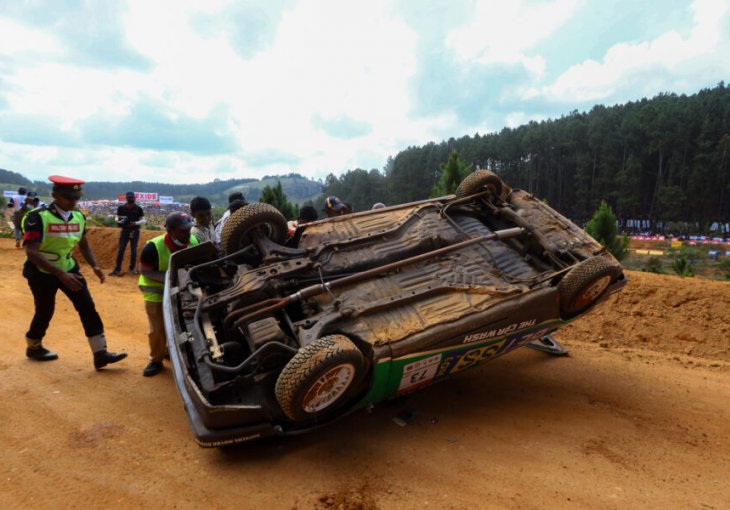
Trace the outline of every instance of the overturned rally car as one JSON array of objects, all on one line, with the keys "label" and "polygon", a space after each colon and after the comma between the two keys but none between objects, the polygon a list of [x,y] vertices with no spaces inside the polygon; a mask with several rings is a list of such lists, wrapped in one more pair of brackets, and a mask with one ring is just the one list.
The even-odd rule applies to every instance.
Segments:
[{"label": "overturned rally car", "polygon": [[383,208],[300,225],[288,241],[286,219],[269,204],[252,203],[233,213],[222,233],[223,255],[209,242],[175,253],[170,260],[163,306],[168,347],[175,377],[196,441],[202,446],[218,446],[279,434],[295,434],[316,428],[338,417],[393,396],[404,394],[526,345],[557,354],[564,352],[548,335],[626,284],[620,263],[584,231],[527,192],[510,188],[489,170],[476,170],[461,183],[455,195]]}]

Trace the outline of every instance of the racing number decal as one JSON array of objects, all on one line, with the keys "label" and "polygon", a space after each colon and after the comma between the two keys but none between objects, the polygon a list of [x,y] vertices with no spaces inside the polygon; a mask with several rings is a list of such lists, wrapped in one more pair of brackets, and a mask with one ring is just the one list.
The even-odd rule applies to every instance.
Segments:
[{"label": "racing number decal", "polygon": [[404,393],[413,391],[421,387],[428,385],[433,380],[439,366],[441,359],[441,354],[437,354],[409,364],[404,366],[400,383],[398,390],[399,395]]}]

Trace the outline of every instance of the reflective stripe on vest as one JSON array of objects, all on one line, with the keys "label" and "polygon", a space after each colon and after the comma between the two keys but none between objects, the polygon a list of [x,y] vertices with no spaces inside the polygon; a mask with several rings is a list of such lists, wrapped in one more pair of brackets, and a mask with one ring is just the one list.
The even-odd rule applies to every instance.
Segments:
[{"label": "reflective stripe on vest", "polygon": [[[153,280],[141,274],[138,280],[138,285],[143,294],[143,300],[151,302],[163,302],[163,296],[164,284]],[[147,243],[152,243],[156,249],[158,257],[158,270],[163,273],[167,271],[169,263],[169,259],[172,253],[164,241],[166,233],[147,241]],[[188,247],[199,244],[195,237],[191,235]]]},{"label": "reflective stripe on vest", "polygon": [[[65,272],[69,271],[75,266],[76,262],[72,255],[75,245],[81,241],[85,227],[85,217],[78,211],[72,211],[68,221],[59,218],[44,207],[37,212],[42,221],[43,237],[39,249],[40,254],[53,266]],[[26,215],[22,223],[24,228]],[[42,272],[47,272],[42,269],[38,268]]]}]

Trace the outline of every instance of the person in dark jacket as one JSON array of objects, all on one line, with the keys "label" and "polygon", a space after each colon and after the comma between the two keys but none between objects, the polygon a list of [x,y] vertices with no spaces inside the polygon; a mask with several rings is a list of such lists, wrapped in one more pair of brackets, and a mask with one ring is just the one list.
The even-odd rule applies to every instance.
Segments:
[{"label": "person in dark jacket", "polygon": [[126,203],[118,207],[116,217],[117,224],[120,228],[120,233],[117,257],[114,269],[109,275],[112,276],[123,276],[121,269],[127,244],[131,244],[131,249],[129,265],[129,272],[131,275],[138,274],[136,267],[137,255],[137,249],[140,232],[140,226],[146,222],[143,210],[135,201],[135,193],[130,191],[125,194]]}]

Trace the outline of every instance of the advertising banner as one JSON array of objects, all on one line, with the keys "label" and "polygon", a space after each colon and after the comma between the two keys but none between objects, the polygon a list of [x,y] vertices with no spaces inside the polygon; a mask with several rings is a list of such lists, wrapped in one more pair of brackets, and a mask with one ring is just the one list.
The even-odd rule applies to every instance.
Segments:
[{"label": "advertising banner", "polygon": [[173,197],[171,196],[159,196],[159,203],[162,204],[173,204]]},{"label": "advertising banner", "polygon": [[[134,192],[136,201],[141,202],[158,202],[158,193],[140,192]],[[126,200],[124,193],[117,196],[119,202],[125,202]]]}]

